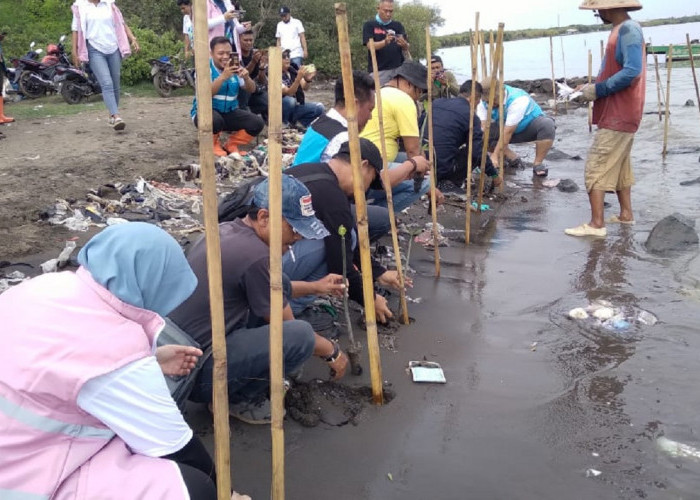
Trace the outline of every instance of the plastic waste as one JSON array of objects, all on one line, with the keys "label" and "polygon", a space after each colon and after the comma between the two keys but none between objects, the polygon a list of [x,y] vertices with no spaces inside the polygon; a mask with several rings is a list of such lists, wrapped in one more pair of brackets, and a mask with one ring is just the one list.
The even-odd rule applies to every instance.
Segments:
[{"label": "plastic waste", "polygon": [[657,324],[658,320],[656,316],[648,311],[644,310],[640,310],[637,316],[637,321],[645,325],[652,325]]},{"label": "plastic waste", "polygon": [[4,292],[13,286],[29,278],[25,274],[18,271],[14,271],[4,276],[4,278],[0,279],[0,293]]},{"label": "plastic waste", "polygon": [[602,320],[607,320],[613,317],[615,313],[614,309],[610,307],[601,307],[593,310],[592,315],[596,318]]},{"label": "plastic waste", "polygon": [[700,462],[700,449],[687,444],[671,440],[663,436],[656,439],[657,446],[664,452],[673,457],[682,458],[690,458]]},{"label": "plastic waste", "polygon": [[556,82],[558,89],[557,93],[559,101],[570,101],[583,94],[581,91],[576,91],[565,83],[560,82]]},{"label": "plastic waste", "polygon": [[41,264],[42,273],[56,272],[66,266],[66,265],[70,259],[71,254],[72,254],[76,247],[76,241],[67,241],[64,248],[60,253],[57,258],[50,259],[45,262]]},{"label": "plastic waste", "polygon": [[569,311],[568,316],[572,319],[587,319],[589,316],[585,309],[580,307],[579,308],[575,308]]}]

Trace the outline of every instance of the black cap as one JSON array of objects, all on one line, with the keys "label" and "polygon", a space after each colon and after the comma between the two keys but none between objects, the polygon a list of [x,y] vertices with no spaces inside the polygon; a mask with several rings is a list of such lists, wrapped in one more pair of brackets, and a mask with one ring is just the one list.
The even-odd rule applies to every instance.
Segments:
[{"label": "black cap", "polygon": [[443,62],[440,56],[436,55],[432,55],[431,58],[431,63],[436,62],[443,63]]},{"label": "black cap", "polygon": [[402,77],[415,86],[423,90],[427,90],[427,67],[416,61],[411,60],[409,61],[404,61],[401,66],[395,69],[394,75]]},{"label": "black cap", "polygon": [[[360,143],[361,159],[366,161],[376,170],[377,174],[369,187],[371,189],[384,190],[381,178],[381,174],[383,163],[382,157],[378,149],[373,142],[365,138],[360,138]],[[349,142],[345,141],[341,146],[336,155],[350,155],[350,149]]]},{"label": "black cap", "polygon": [[279,12],[280,16],[283,16],[290,13],[291,12],[289,7],[287,6],[282,6]]}]

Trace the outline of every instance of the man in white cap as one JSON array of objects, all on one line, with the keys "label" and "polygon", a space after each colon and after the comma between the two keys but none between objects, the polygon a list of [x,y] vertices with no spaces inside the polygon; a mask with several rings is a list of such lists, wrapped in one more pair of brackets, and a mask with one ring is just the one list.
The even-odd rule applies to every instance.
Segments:
[{"label": "man in white cap", "polygon": [[[580,86],[586,101],[594,101],[593,112],[593,123],[599,125],[588,155],[585,170],[585,182],[591,208],[591,218],[589,222],[573,228],[566,229],[565,233],[572,236],[588,236],[605,237],[607,233],[605,223],[634,224],[631,202],[631,187],[634,182],[630,159],[634,137],[642,118],[645,96],[646,67],[645,62],[645,45],[641,26],[629,17],[628,11],[639,10],[643,6],[636,0],[585,0],[579,8],[593,10],[604,23],[613,25],[596,83]],[[615,191],[620,205],[620,214],[604,220],[604,197],[606,191]]]}]

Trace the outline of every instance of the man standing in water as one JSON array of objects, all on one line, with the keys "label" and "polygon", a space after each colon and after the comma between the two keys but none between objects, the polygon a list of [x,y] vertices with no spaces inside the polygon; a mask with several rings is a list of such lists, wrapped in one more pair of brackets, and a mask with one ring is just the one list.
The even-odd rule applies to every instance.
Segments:
[{"label": "man standing in water", "polygon": [[[641,121],[644,106],[646,73],[644,40],[641,26],[629,18],[628,11],[641,9],[642,5],[636,0],[585,0],[579,8],[594,10],[604,23],[614,25],[608,41],[602,65],[595,84],[583,85],[581,89],[585,100],[594,101],[593,114],[593,123],[599,125],[589,152],[585,169],[585,181],[591,208],[591,222],[565,230],[566,234],[573,236],[590,236],[605,237],[607,233],[605,223],[634,224],[631,203],[631,187],[634,182],[630,159],[630,155],[635,133]],[[604,219],[604,192],[615,190],[620,206],[620,215]]]}]

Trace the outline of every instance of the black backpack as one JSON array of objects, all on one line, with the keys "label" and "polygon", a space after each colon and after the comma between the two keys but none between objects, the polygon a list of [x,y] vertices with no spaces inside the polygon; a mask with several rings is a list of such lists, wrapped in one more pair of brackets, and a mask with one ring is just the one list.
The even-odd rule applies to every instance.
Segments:
[{"label": "black backpack", "polygon": [[[218,209],[218,213],[219,223],[223,222],[232,221],[238,218],[243,218],[247,213],[254,194],[253,191],[256,185],[266,179],[266,177],[260,176],[239,185],[220,202]],[[303,183],[319,180],[337,180],[334,174],[323,172],[304,175],[294,176]]]}]

